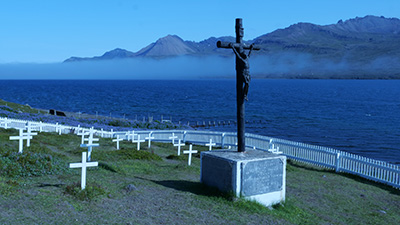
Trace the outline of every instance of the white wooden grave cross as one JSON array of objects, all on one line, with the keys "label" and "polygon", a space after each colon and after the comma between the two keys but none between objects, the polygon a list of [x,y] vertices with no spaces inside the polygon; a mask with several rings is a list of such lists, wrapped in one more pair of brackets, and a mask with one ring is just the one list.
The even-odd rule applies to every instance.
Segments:
[{"label": "white wooden grave cross", "polygon": [[178,156],[180,156],[181,148],[181,146],[185,146],[185,143],[182,143],[181,145],[181,139],[178,139],[178,144],[174,144],[175,147],[178,147]]},{"label": "white wooden grave cross", "polygon": [[123,140],[122,137],[121,139],[119,135],[117,135],[116,139],[113,139],[112,142],[116,142],[117,144],[117,150],[121,149],[119,147],[119,142]]},{"label": "white wooden grave cross", "polygon": [[216,144],[217,143],[213,143],[211,138],[210,141],[210,142],[206,144],[205,145],[205,146],[209,146],[209,151],[213,150],[212,149],[212,146],[215,146]]},{"label": "white wooden grave cross", "polygon": [[88,144],[93,144],[93,141],[99,141],[99,138],[93,138],[94,132],[94,128],[92,128],[94,127],[90,128],[88,135],[89,133],[89,137],[87,138],[82,139],[85,141],[88,141]]},{"label": "white wooden grave cross", "polygon": [[274,147],[276,146],[272,143],[273,139],[270,139],[269,146],[269,147],[268,151],[273,153],[274,154],[280,154],[284,152],[279,151],[279,147]]},{"label": "white wooden grave cross", "polygon": [[82,172],[81,173],[81,188],[82,190],[85,189],[86,185],[86,168],[89,167],[94,167],[98,166],[98,162],[87,162],[86,159],[86,152],[82,152],[82,163],[70,163],[70,168],[81,168]]},{"label": "white wooden grave cross", "polygon": [[31,136],[37,135],[38,134],[34,132],[30,132],[32,131],[32,127],[31,122],[27,122],[27,127],[26,125],[27,131],[27,133],[23,133],[24,135],[28,137],[27,140],[27,145],[25,146],[30,147],[30,140],[34,137],[28,138]]},{"label": "white wooden grave cross", "polygon": [[110,134],[112,139],[114,137],[114,133],[116,133],[112,130],[114,129],[111,129]]},{"label": "white wooden grave cross", "polygon": [[137,150],[140,150],[140,144],[141,142],[145,142],[145,140],[140,140],[140,135],[138,135],[138,139],[137,140],[133,140],[132,143],[137,143]]},{"label": "white wooden grave cross", "polygon": [[80,147],[87,147],[88,149],[88,159],[86,160],[91,161],[91,157],[92,147],[99,147],[99,144],[97,143],[94,143],[90,144],[81,144]]},{"label": "white wooden grave cross", "polygon": [[192,153],[193,154],[198,153],[198,151],[196,150],[192,150],[192,144],[190,144],[189,149],[188,151],[183,151],[183,154],[189,154],[188,163],[189,167],[191,164]]},{"label": "white wooden grave cross", "polygon": [[176,144],[174,142],[174,140],[178,138],[177,135],[176,137],[174,133],[171,134],[173,135],[168,138],[171,139],[172,139],[172,144]]},{"label": "white wooden grave cross", "polygon": [[154,132],[150,132],[148,137],[145,137],[146,140],[148,140],[148,148],[151,148],[151,140],[156,138],[152,136],[152,133]]},{"label": "white wooden grave cross", "polygon": [[97,138],[93,138],[93,133],[94,135],[93,128],[94,127],[92,127],[89,132],[89,136],[88,138],[84,138],[84,141],[88,141],[88,143],[86,144],[81,144],[80,147],[87,147],[88,149],[88,159],[86,160],[91,161],[91,157],[92,147],[97,147],[100,145],[97,143],[93,143],[93,141],[99,141],[99,139]]},{"label": "white wooden grave cross", "polygon": [[39,123],[39,132],[41,133],[43,130],[43,124],[41,120]]},{"label": "white wooden grave cross", "polygon": [[8,129],[8,124],[12,122],[10,121],[6,118],[5,117],[3,121],[0,121],[0,125],[5,127],[4,128],[4,129]]},{"label": "white wooden grave cross", "polygon": [[89,135],[89,132],[85,132],[85,131],[82,127],[82,131],[81,133],[79,127],[78,130],[77,135],[80,136],[81,136],[81,144],[84,144],[85,137],[83,136],[88,135]]},{"label": "white wooden grave cross", "polygon": [[60,136],[61,134],[61,129],[62,131],[61,126],[61,124],[60,126],[57,122],[55,126],[56,132],[57,134],[58,132]]},{"label": "white wooden grave cross", "polygon": [[130,142],[130,135],[131,137],[130,132],[131,131],[127,131],[125,134],[125,136],[128,142],[129,140]]},{"label": "white wooden grave cross", "polygon": [[132,144],[135,138],[135,136],[136,136],[138,135],[134,133],[134,130],[130,131],[129,130],[126,134],[128,142],[130,140],[132,140]]},{"label": "white wooden grave cross", "polygon": [[23,129],[21,129],[23,128],[19,129],[19,136],[10,136],[9,139],[12,140],[19,140],[19,153],[22,153],[23,151],[23,140],[32,139],[32,136],[27,136],[23,133]]}]

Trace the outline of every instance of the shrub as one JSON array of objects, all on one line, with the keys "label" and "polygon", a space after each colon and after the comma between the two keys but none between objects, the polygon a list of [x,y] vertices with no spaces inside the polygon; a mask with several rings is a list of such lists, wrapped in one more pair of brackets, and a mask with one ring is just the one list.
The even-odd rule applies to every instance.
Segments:
[{"label": "shrub", "polygon": [[110,126],[121,127],[130,127],[131,125],[132,124],[128,121],[116,120],[112,120],[108,122],[109,127]]},{"label": "shrub", "polygon": [[6,151],[0,153],[0,175],[11,177],[17,177],[38,176],[48,174],[55,174],[66,169],[65,163],[59,160],[48,154],[41,153],[37,153],[25,152],[21,154],[17,152]]},{"label": "shrub", "polygon": [[113,154],[119,155],[123,157],[125,159],[130,159],[147,160],[161,160],[163,159],[159,156],[153,153],[141,150],[142,151],[138,151],[133,149],[122,149],[124,150],[120,150],[111,152]]},{"label": "shrub", "polygon": [[173,160],[180,160],[185,161],[187,160],[187,156],[181,155],[180,156],[172,154],[173,155],[169,155],[165,158]]},{"label": "shrub", "polygon": [[71,185],[66,186],[64,194],[68,194],[73,196],[79,200],[84,201],[90,201],[94,199],[99,196],[107,194],[106,193],[106,192],[100,185],[96,184],[90,184],[86,185],[85,189],[81,190],[81,184],[80,182],[76,182]]},{"label": "shrub", "polygon": [[0,195],[7,196],[11,194],[16,191],[16,186],[18,186],[18,183],[14,181],[9,180],[5,182],[4,183],[2,179],[0,179]]}]

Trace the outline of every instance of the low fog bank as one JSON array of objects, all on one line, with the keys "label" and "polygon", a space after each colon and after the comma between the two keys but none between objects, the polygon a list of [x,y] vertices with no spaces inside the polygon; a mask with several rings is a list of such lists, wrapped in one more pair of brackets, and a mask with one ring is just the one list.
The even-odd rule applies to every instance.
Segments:
[{"label": "low fog bank", "polygon": [[353,57],[345,57],[338,59],[318,58],[310,54],[298,53],[284,53],[282,54],[274,54],[270,55],[256,56],[251,59],[251,73],[259,78],[285,78],[336,79],[400,79],[400,58],[396,57],[383,56],[369,61],[358,61]]},{"label": "low fog bank", "polygon": [[219,77],[223,77],[230,73],[235,73],[235,68],[232,59],[216,57],[206,57],[202,58],[196,57],[175,57],[173,58],[156,59],[142,58],[110,60],[86,61],[44,64],[0,64],[0,79],[194,79]]},{"label": "low fog bank", "polygon": [[[193,57],[185,56],[159,59],[143,58],[139,58],[112,60],[84,61],[61,63],[37,64],[0,64],[0,79],[165,79],[180,79],[223,78],[235,78],[235,59],[233,55],[230,57],[220,57],[216,56],[204,57]],[[253,78],[302,78],[325,79],[335,78],[336,79],[400,79],[400,58],[387,57],[383,57],[367,62],[351,62],[344,60],[317,59],[311,55],[298,53],[283,54],[259,55],[252,55],[250,61],[250,71]]]}]

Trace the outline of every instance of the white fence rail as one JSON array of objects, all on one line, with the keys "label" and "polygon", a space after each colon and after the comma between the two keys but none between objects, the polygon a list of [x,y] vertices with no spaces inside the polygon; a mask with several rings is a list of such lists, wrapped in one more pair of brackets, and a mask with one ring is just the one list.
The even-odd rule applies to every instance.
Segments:
[{"label": "white fence rail", "polygon": [[[343,172],[356,175],[378,182],[384,183],[394,187],[400,189],[400,167],[389,163],[364,157],[335,149],[296,142],[252,134],[246,134],[246,148],[250,148],[268,151],[272,150],[272,145],[289,158],[294,160],[311,164],[334,170],[337,172]],[[166,142],[170,142],[172,134],[184,142],[190,142],[196,144],[203,144],[208,143],[210,139],[219,146],[223,148],[230,147],[235,147],[237,142],[236,133],[229,132],[196,131],[188,130],[145,130],[141,131],[135,131],[135,134],[139,134],[142,140],[150,134],[155,138],[153,141]],[[77,133],[79,129],[89,130],[89,128],[75,127],[63,125],[21,120],[10,119],[0,117],[0,128],[21,128],[25,129],[28,122],[30,122],[34,130],[41,132],[56,132],[60,134],[71,133]],[[111,138],[119,134],[121,138],[127,139],[127,132],[123,131],[107,131],[94,129],[95,134],[100,137]]]}]

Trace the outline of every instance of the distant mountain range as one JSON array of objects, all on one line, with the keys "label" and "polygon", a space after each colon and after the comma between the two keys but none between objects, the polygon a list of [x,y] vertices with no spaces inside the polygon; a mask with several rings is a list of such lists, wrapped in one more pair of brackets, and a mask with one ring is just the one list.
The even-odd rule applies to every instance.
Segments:
[{"label": "distant mountain range", "polygon": [[[260,36],[252,40],[245,41],[249,43],[254,43],[260,46],[262,50],[253,54],[259,56],[267,56],[271,62],[271,57],[287,54],[298,55],[306,55],[312,62],[311,64],[327,62],[341,65],[345,62],[347,66],[345,72],[351,73],[353,78],[362,75],[367,79],[370,72],[372,77],[377,73],[370,68],[373,63],[378,63],[377,67],[385,65],[384,68],[379,68],[380,78],[400,78],[400,20],[396,18],[389,18],[373,16],[364,16],[344,21],[340,20],[335,24],[322,26],[309,23],[299,23]],[[168,35],[145,47],[137,52],[133,52],[118,48],[105,53],[101,56],[87,58],[75,57],[68,58],[65,62],[73,62],[77,61],[119,59],[141,57],[160,58],[186,55],[193,56],[209,56],[214,55],[226,57],[231,56],[232,52],[217,48],[215,43],[219,40],[234,42],[235,38],[230,36],[222,37],[212,37],[200,42],[186,41],[175,35]],[[286,72],[289,77],[297,77],[303,74],[322,73],[319,69],[307,67],[301,71]],[[289,66],[292,60],[296,61],[296,57],[283,58]],[[332,71],[325,73],[325,77],[334,75]],[[336,73],[344,73],[339,69]],[[266,72],[266,76],[272,75]],[[383,60],[383,64],[378,62]]]},{"label": "distant mountain range", "polygon": [[186,41],[182,40],[179,36],[175,35],[169,35],[159,39],[155,42],[143,48],[137,52],[133,52],[123,49],[119,48],[109,51],[105,53],[101,56],[89,57],[81,58],[83,57],[72,57],[64,61],[65,62],[83,61],[90,60],[97,60],[120,59],[124,58],[145,57],[149,57],[160,58],[177,56],[188,55],[196,56],[217,55],[222,55],[224,56],[229,55],[228,52],[217,48],[216,43],[219,40],[236,42],[234,37],[222,37],[218,38],[212,37],[206,40],[200,42]]}]

